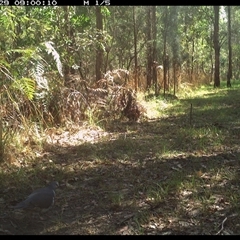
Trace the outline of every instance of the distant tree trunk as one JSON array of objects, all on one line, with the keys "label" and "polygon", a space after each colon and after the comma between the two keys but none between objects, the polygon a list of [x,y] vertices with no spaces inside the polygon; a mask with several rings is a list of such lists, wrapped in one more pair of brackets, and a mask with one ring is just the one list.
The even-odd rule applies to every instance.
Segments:
[{"label": "distant tree trunk", "polygon": [[173,69],[174,88],[174,96],[176,93],[176,89],[178,82],[177,75],[178,77],[179,63],[179,51],[178,32],[178,7],[176,6],[171,6],[170,16],[171,22],[171,32],[170,30],[171,36],[171,43],[173,59],[173,65],[172,63]]},{"label": "distant tree trunk", "polygon": [[134,81],[135,89],[136,93],[138,89],[138,69],[137,52],[137,38],[136,25],[135,12],[135,8],[133,5],[133,19],[134,41]]},{"label": "distant tree trunk", "polygon": [[214,87],[220,87],[220,52],[219,35],[219,6],[214,6],[214,37],[213,42],[214,40],[215,59],[215,63],[214,78]]},{"label": "distant tree trunk", "polygon": [[227,82],[227,87],[231,87],[232,70],[232,52],[231,35],[231,10],[230,6],[227,6],[228,14],[228,65]]},{"label": "distant tree trunk", "polygon": [[151,87],[152,81],[152,67],[153,63],[152,54],[152,45],[151,40],[152,42],[151,29],[151,25],[152,27],[151,20],[151,8],[149,5],[147,8],[146,6],[147,16],[147,77],[147,89],[148,91]]},{"label": "distant tree trunk", "polygon": [[[70,31],[69,26],[70,28],[69,19],[69,6],[62,6],[63,11],[64,15],[64,23],[63,25],[65,34],[64,35],[68,37],[69,37],[69,33]],[[66,64],[65,62],[63,67],[64,69],[65,81],[67,81],[67,77],[66,77],[70,72],[70,68],[66,60]],[[67,44],[66,43],[66,48],[67,54],[71,55],[70,54],[69,45]]]},{"label": "distant tree trunk", "polygon": [[[158,61],[157,60],[157,48],[156,44],[157,32],[156,13],[156,6],[152,6],[152,38],[153,42],[152,57],[154,62]],[[153,64],[152,74],[154,87],[155,91],[155,96],[158,96],[159,94],[158,84],[157,77],[157,68],[156,68],[158,64]]]},{"label": "distant tree trunk", "polygon": [[[71,11],[69,6],[63,6],[64,12],[64,23],[65,35],[67,36],[68,40],[66,46],[68,56],[71,56],[71,49],[74,49],[75,44],[74,31],[73,25],[70,22],[70,13]],[[69,73],[74,74],[75,72],[75,71],[72,67],[67,65]]]},{"label": "distant tree trunk", "polygon": [[169,58],[167,52],[167,41],[168,23],[168,6],[164,6],[164,10],[163,23],[164,28],[163,31],[163,79],[164,97],[167,89],[167,80],[169,65]]},{"label": "distant tree trunk", "polygon": [[[96,81],[97,81],[102,78],[103,62],[103,49],[98,45],[96,52]],[[103,29],[103,19],[101,11],[101,7],[100,6],[96,6],[96,27],[99,32],[102,33]],[[100,41],[102,37],[100,33],[99,36],[98,41]]]},{"label": "distant tree trunk", "polygon": [[194,70],[194,59],[195,45],[194,39],[192,39],[192,51],[191,56],[192,54],[191,58],[191,62],[190,77],[190,82],[192,83],[193,82]]}]

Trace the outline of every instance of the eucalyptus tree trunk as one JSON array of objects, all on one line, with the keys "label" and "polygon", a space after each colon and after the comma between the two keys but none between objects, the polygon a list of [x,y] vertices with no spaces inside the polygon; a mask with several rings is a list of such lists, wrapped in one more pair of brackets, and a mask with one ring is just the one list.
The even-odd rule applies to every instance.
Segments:
[{"label": "eucalyptus tree trunk", "polygon": [[232,70],[232,51],[231,34],[231,7],[229,6],[227,6],[228,18],[228,65],[227,82],[227,87],[231,87]]},{"label": "eucalyptus tree trunk", "polygon": [[220,87],[220,52],[219,35],[219,6],[214,6],[214,37],[213,41],[214,43],[215,57],[215,61],[214,78],[214,87]]},{"label": "eucalyptus tree trunk", "polygon": [[151,18],[151,8],[149,5],[147,8],[146,6],[147,20],[147,72],[147,90],[150,90],[152,82],[152,67],[153,63],[152,54],[152,42],[151,25],[152,27]]},{"label": "eucalyptus tree trunk", "polygon": [[171,14],[170,18],[172,19],[171,30],[171,43],[173,59],[173,65],[172,63],[173,68],[173,72],[174,88],[174,96],[176,93],[176,88],[178,83],[177,74],[178,76],[179,66],[179,51],[178,32],[178,23],[177,25],[178,17],[178,10],[177,6],[171,6]]},{"label": "eucalyptus tree trunk", "polygon": [[163,59],[163,83],[164,97],[167,89],[167,82],[169,66],[169,57],[167,53],[167,41],[168,25],[169,25],[168,20],[168,6],[164,6],[163,25]]},{"label": "eucalyptus tree trunk", "polygon": [[[157,37],[157,31],[156,14],[156,6],[152,6],[152,38],[153,42],[152,49],[152,57],[154,62],[153,63],[157,61],[157,43],[156,45]],[[157,68],[156,68],[158,64],[153,64],[152,75],[153,81],[155,92],[155,96],[157,96],[159,95],[159,91],[157,77]]]},{"label": "eucalyptus tree trunk", "polygon": [[133,23],[134,39],[134,77],[135,89],[136,93],[138,89],[138,69],[137,52],[137,38],[136,25],[135,12],[135,8],[133,5]]},{"label": "eucalyptus tree trunk", "polygon": [[[70,28],[69,21],[69,6],[62,6],[63,11],[64,15],[64,35],[68,37],[67,38],[69,37],[69,26]],[[70,72],[70,68],[68,64],[69,63],[64,63],[64,69],[65,81],[67,81],[67,77],[66,77]],[[70,51],[69,46],[70,45],[66,44],[66,51],[68,55],[70,55]]]},{"label": "eucalyptus tree trunk", "polygon": [[[100,45],[101,44],[98,44],[96,52],[96,63],[95,67],[96,75],[96,81],[100,80],[102,78],[103,62],[103,50]],[[101,12],[101,8],[100,6],[96,6],[96,27],[100,34],[99,33],[98,41],[101,41],[102,36],[101,36],[103,29],[103,17]]]}]

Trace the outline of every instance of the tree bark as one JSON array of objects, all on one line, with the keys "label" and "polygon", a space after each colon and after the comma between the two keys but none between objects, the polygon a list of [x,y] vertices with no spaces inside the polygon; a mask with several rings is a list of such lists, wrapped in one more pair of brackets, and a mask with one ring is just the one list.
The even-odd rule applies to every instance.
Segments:
[{"label": "tree bark", "polygon": [[171,23],[171,44],[173,57],[172,61],[173,60],[172,64],[173,70],[174,90],[174,96],[176,93],[176,88],[178,84],[178,80],[177,77],[178,73],[179,57],[179,52],[178,33],[178,7],[176,6],[171,6],[171,12],[170,10],[171,15],[170,19],[172,20]]},{"label": "tree bark", "polygon": [[151,25],[152,27],[151,20],[151,8],[149,5],[146,9],[147,13],[147,27],[148,25],[147,32],[147,45],[148,43],[147,50],[147,90],[150,90],[152,82],[152,67],[153,63],[152,54],[152,45],[151,40],[152,42]]},{"label": "tree bark", "polygon": [[134,81],[135,89],[136,93],[138,89],[138,69],[137,52],[137,38],[136,25],[135,12],[135,8],[133,5],[133,19],[134,41]]},{"label": "tree bark", "polygon": [[228,14],[228,65],[227,82],[227,87],[231,87],[232,70],[232,52],[231,35],[231,10],[230,6],[227,6]]},{"label": "tree bark", "polygon": [[[103,50],[100,45],[97,46],[96,55],[96,81],[100,80],[102,78],[103,62]],[[96,27],[100,34],[99,33],[98,41],[101,41],[101,36],[103,29],[103,19],[101,11],[101,7],[97,6],[96,7]]]},{"label": "tree bark", "polygon": [[215,59],[215,63],[214,78],[214,87],[220,87],[220,53],[219,36],[219,6],[214,6],[214,37],[213,42],[214,40]]},{"label": "tree bark", "polygon": [[163,89],[164,87],[163,91],[164,97],[166,92],[167,88],[167,79],[170,79],[166,76],[168,76],[169,64],[169,57],[167,53],[167,42],[168,24],[168,7],[166,6],[164,6],[165,10],[163,20],[164,29],[163,30],[163,86],[164,84]]},{"label": "tree bark", "polygon": [[[154,62],[157,62],[157,43],[156,45],[157,37],[157,31],[156,14],[156,6],[152,6],[152,38],[153,42],[152,49],[152,57]],[[155,92],[155,96],[158,96],[159,94],[158,84],[157,79],[157,64],[153,64],[152,75],[153,81]]]}]

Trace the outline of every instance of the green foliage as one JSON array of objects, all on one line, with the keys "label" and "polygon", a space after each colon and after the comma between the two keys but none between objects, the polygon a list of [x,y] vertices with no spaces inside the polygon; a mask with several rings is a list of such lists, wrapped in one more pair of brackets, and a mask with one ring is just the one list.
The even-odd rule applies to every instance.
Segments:
[{"label": "green foliage", "polygon": [[76,6],[75,9],[75,13],[71,18],[71,23],[78,28],[82,29],[82,31],[91,25],[92,19],[91,21],[90,14],[90,9],[88,7],[82,6]]},{"label": "green foliage", "polygon": [[108,7],[103,6],[101,9],[101,14],[102,12],[103,16],[107,17],[111,15],[111,13],[110,9],[106,8]]},{"label": "green foliage", "polygon": [[[181,90],[180,80],[186,83],[190,82],[194,85],[204,82],[210,82],[214,72],[213,67],[213,10],[211,6],[156,6],[156,23],[157,35],[156,39],[147,39],[147,31],[149,27],[146,23],[146,7],[140,6],[134,8],[127,6],[102,6],[103,24],[104,31],[100,32],[96,30],[96,21],[95,8],[84,6],[29,7],[25,6],[13,6],[8,8],[0,7],[0,68],[2,80],[1,87],[7,86],[8,91],[17,92],[16,97],[22,101],[27,99],[36,100],[38,105],[43,105],[46,111],[54,95],[53,92],[61,93],[63,84],[67,84],[67,76],[73,74],[75,79],[79,76],[88,82],[90,86],[95,78],[96,50],[100,48],[103,50],[103,74],[110,69],[118,68],[129,69],[131,77],[129,87],[134,88],[133,77],[134,61],[139,65],[139,72],[136,80],[143,85],[146,81],[146,57],[148,53],[147,44],[156,41],[157,48],[156,59],[161,66],[164,37],[166,37],[166,50],[169,57],[169,68],[167,74],[169,89],[173,87],[173,58],[177,58],[179,62],[179,72],[175,73],[177,77],[177,91]],[[232,27],[233,71],[235,79],[240,76],[238,55],[240,50],[238,42],[239,36],[239,23],[240,10],[235,5],[232,9]],[[226,40],[226,20],[224,16],[225,7],[221,8],[222,15],[220,23],[221,55],[221,73],[224,81],[227,67],[228,54]],[[158,75],[158,82],[161,95],[162,73],[160,68]],[[134,50],[133,38],[134,38],[133,30],[135,23],[137,45]],[[186,90],[185,96],[191,95],[191,90]]]},{"label": "green foliage", "polygon": [[35,92],[35,81],[33,79],[27,78],[23,78],[15,80],[11,86],[13,88],[13,92],[15,88],[15,90],[19,90],[25,95],[26,95],[29,100],[32,100]]},{"label": "green foliage", "polygon": [[[38,46],[43,42],[54,42],[64,61],[64,64],[68,64],[70,67],[75,64],[82,68],[82,72],[90,71],[90,75],[94,75],[94,67],[90,66],[94,60],[93,43],[96,39],[96,34],[81,36],[85,32],[94,32],[95,26],[95,14],[94,9],[86,6],[52,7],[39,7],[19,6],[8,8],[1,7],[0,12],[1,16],[0,21],[0,49],[4,50],[21,49],[25,49]],[[213,15],[212,8],[208,6],[178,6],[179,13],[177,22],[178,26],[176,30],[172,25],[174,18],[169,17],[173,8],[168,6],[157,6],[157,26],[158,30],[157,41],[157,47],[159,51],[157,58],[161,65],[161,52],[163,40],[163,31],[168,31],[168,54],[171,55],[179,51],[182,58],[181,64],[187,70],[196,68],[197,73],[201,69],[204,73],[211,73],[212,63],[212,33]],[[102,6],[101,10],[104,17],[104,27],[105,31],[104,36],[110,35],[108,40],[103,38],[103,42],[99,43],[105,53],[105,70],[110,63],[116,68],[132,68],[133,60],[134,47],[132,42],[133,38],[133,23],[132,8],[124,6],[114,6],[110,7]],[[145,7],[140,6],[135,8],[135,16],[136,22],[138,58],[139,65],[145,65],[146,39],[146,31],[148,27],[145,23]],[[239,23],[239,7],[232,7],[233,17],[232,25],[233,33],[233,47],[233,64],[236,69],[235,73],[238,77],[237,64],[238,42],[237,44]],[[226,34],[226,20],[222,16],[220,23],[220,37],[223,41],[222,49],[222,73],[224,74],[226,71],[227,49],[225,36]],[[16,60],[14,53],[9,59],[11,62]],[[174,32],[179,32],[178,37],[172,37]],[[165,26],[163,20],[169,22]],[[221,10],[224,15],[225,8]],[[84,66],[80,66],[80,61]],[[171,45],[175,47],[172,50]]]}]

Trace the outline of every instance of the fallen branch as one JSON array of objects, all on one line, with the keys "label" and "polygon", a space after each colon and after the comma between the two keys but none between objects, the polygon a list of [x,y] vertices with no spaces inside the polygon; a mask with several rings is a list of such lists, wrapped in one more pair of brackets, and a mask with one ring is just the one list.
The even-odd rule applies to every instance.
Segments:
[{"label": "fallen branch", "polygon": [[125,222],[131,219],[136,215],[134,214],[130,214],[126,216],[125,217],[122,221],[121,221],[116,224],[121,225]]},{"label": "fallen branch", "polygon": [[226,217],[223,221],[221,225],[221,229],[218,231],[216,235],[218,235],[222,232],[224,228],[224,224],[228,218]]}]

